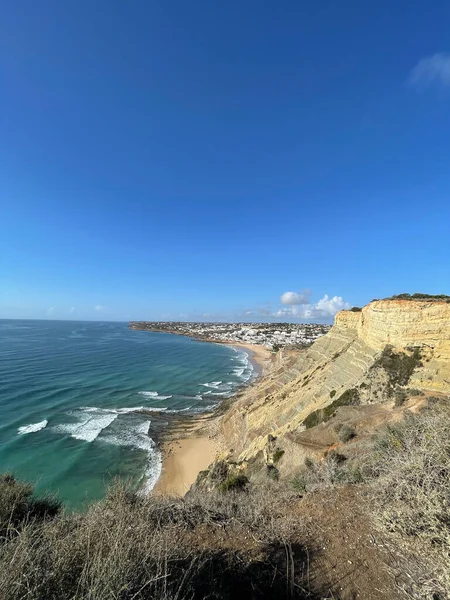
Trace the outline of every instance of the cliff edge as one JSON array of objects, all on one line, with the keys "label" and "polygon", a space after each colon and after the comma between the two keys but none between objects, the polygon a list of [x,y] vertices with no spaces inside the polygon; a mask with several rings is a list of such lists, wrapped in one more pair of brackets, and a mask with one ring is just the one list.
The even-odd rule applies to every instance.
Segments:
[{"label": "cliff edge", "polygon": [[435,393],[450,393],[450,303],[444,302],[397,300],[375,300],[358,311],[341,311],[336,315],[334,327],[308,349],[293,356],[282,352],[265,378],[235,403],[222,419],[222,431],[231,455],[238,461],[253,459],[261,452],[267,453],[271,438],[284,438],[290,443],[304,431],[324,421],[341,406],[368,405],[388,401],[400,390],[415,389],[431,391]]}]

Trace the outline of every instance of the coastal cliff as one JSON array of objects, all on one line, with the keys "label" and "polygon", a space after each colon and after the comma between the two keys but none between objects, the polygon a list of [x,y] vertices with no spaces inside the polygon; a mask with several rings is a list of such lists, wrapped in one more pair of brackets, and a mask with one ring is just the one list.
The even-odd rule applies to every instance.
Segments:
[{"label": "coastal cliff", "polygon": [[292,440],[307,428],[309,415],[326,409],[345,395],[353,398],[353,404],[368,405],[390,399],[397,388],[409,387],[441,393],[450,393],[450,304],[444,301],[440,302],[401,300],[381,300],[372,302],[359,311],[342,311],[336,315],[335,323],[330,332],[319,339],[308,349],[283,359],[283,353],[264,379],[235,403],[222,420],[222,431],[233,458],[240,461],[252,459],[262,452],[266,453],[272,437],[284,439],[285,444],[295,445]]},{"label": "coastal cliff", "polygon": [[[450,540],[448,525],[450,400],[450,304],[446,299],[414,297],[373,301],[363,308],[337,313],[332,329],[307,349],[292,351],[283,349],[274,357],[260,381],[243,393],[219,419],[223,451],[208,469],[199,474],[192,493],[241,491],[244,502],[251,495],[262,491],[283,506],[283,520],[295,515],[311,529],[309,544],[313,554],[311,568],[319,581],[324,574],[332,580],[330,596],[349,600],[356,597],[377,598],[447,598],[450,587],[448,547]],[[399,559],[386,561],[386,548]]]},{"label": "coastal cliff", "polygon": [[258,382],[227,401],[218,413],[204,415],[195,421],[178,417],[167,459],[173,458],[177,447],[186,464],[181,464],[181,478],[193,464],[187,446],[200,441],[199,452],[209,461],[208,441],[220,443],[220,453],[184,496],[136,493],[120,482],[82,514],[60,512],[60,503],[52,496],[36,497],[32,487],[8,473],[0,475],[0,599],[122,598],[126,600],[190,598],[323,600],[327,598],[385,600],[445,600],[450,589],[450,536],[448,502],[450,495],[450,422],[449,343],[450,303],[435,301],[402,300],[375,301],[363,308],[338,313],[332,330],[308,348],[282,349],[271,355]]}]

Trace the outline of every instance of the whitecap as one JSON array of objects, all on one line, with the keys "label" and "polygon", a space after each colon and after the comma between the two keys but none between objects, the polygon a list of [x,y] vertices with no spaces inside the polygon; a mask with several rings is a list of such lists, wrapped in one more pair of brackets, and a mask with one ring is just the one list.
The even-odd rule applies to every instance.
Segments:
[{"label": "whitecap", "polygon": [[212,381],[214,382],[205,383],[201,384],[202,386],[210,388],[216,388],[220,386],[223,382],[221,381]]},{"label": "whitecap", "polygon": [[161,400],[164,400],[172,398],[172,395],[161,395],[160,396],[158,392],[150,391],[140,391],[139,394],[146,397],[150,397]]},{"label": "whitecap", "polygon": [[187,412],[191,410],[192,408],[193,407],[189,406],[188,407],[180,409],[169,409],[165,411],[168,413],[174,413]]},{"label": "whitecap", "polygon": [[72,438],[88,442],[93,442],[99,435],[106,428],[118,417],[118,413],[114,411],[92,407],[86,407],[71,414],[77,417],[78,421],[74,423],[68,423],[59,425],[54,428],[57,432],[69,434]]},{"label": "whitecap", "polygon": [[142,410],[152,412],[164,412],[168,414],[176,413],[189,411],[192,407],[190,406],[185,408],[179,409],[170,409],[167,407],[146,407]]},{"label": "whitecap", "polygon": [[162,457],[155,444],[149,435],[150,420],[122,428],[113,435],[106,434],[101,441],[114,445],[129,447],[147,452],[149,460],[143,479],[144,480],[142,492],[147,494],[152,490],[158,479],[161,473],[162,467]]},{"label": "whitecap", "polygon": [[18,435],[22,435],[31,433],[36,432],[46,427],[48,423],[48,420],[44,420],[42,421],[37,423],[31,424],[24,426],[19,427],[18,430]]},{"label": "whitecap", "polygon": [[111,409],[111,412],[114,412],[118,414],[124,414],[136,412],[140,412],[141,411],[146,410],[146,408],[142,406],[138,407],[120,408],[115,409]]}]

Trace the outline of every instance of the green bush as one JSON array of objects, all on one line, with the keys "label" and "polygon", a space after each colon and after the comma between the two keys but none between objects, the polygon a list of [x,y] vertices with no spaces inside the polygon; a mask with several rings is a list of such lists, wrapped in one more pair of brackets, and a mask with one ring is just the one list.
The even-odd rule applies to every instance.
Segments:
[{"label": "green bush", "polygon": [[408,389],[408,391],[409,395],[414,396],[423,396],[424,394],[424,392],[422,390],[413,388],[414,389]]},{"label": "green bush", "polygon": [[392,346],[387,345],[379,357],[372,366],[371,369],[380,368],[384,369],[388,377],[391,390],[398,386],[406,386],[415,369],[421,365],[421,353],[419,348],[415,348],[410,355],[402,352],[394,353]]},{"label": "green bush", "polygon": [[303,425],[308,429],[321,423],[330,420],[340,406],[355,406],[360,404],[359,391],[355,388],[350,388],[343,393],[340,397],[323,409],[319,409],[313,412],[303,421]]},{"label": "green bush", "polygon": [[231,491],[240,490],[244,488],[248,484],[249,480],[245,475],[239,473],[237,474],[229,474],[224,481],[220,484],[219,489],[222,492],[227,492]]},{"label": "green bush", "polygon": [[285,451],[279,448],[277,448],[273,455],[273,461],[275,464],[279,462],[279,461],[282,457],[284,455]]},{"label": "green bush", "polygon": [[311,413],[304,419],[303,424],[306,428],[307,429],[314,427],[318,425],[322,422],[322,410],[318,410]]},{"label": "green bush", "polygon": [[293,490],[298,493],[306,493],[307,491],[307,478],[304,473],[299,473],[292,479],[291,484]]},{"label": "green bush", "polygon": [[436,295],[421,293],[416,293],[412,294],[406,293],[397,294],[385,299],[388,300],[394,300],[398,299],[405,300],[420,300],[437,301],[446,300],[446,301],[450,300],[450,296],[443,294]]},{"label": "green bush", "polygon": [[333,398],[336,394],[336,390],[331,390],[329,396],[330,394],[330,398]]}]

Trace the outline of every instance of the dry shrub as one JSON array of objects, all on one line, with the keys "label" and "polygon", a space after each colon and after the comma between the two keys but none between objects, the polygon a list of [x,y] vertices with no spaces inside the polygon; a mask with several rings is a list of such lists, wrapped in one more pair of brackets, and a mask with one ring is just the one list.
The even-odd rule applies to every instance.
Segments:
[{"label": "dry shrub", "polygon": [[301,550],[293,545],[287,536],[292,535],[293,527],[289,519],[282,518],[267,490],[215,493],[192,492],[185,500],[165,498],[144,498],[131,493],[122,485],[116,485],[102,502],[92,505],[85,514],[59,515],[50,520],[25,524],[16,536],[5,541],[0,547],[0,598],[11,600],[26,598],[32,600],[105,599],[136,600],[142,599],[169,600],[220,598],[306,598],[300,575],[295,575],[289,564],[301,559]]},{"label": "dry shrub", "polygon": [[409,579],[414,582],[412,597],[445,599],[450,588],[450,413],[448,407],[438,405],[417,415],[408,414],[403,422],[389,427],[375,439],[374,450],[369,457],[365,469],[374,480],[371,485],[372,507],[379,523],[383,529],[393,533],[398,544],[413,557],[415,566],[411,569],[411,563],[404,568],[411,571]]},{"label": "dry shrub", "polygon": [[59,511],[61,507],[60,503],[55,497],[48,495],[43,497],[37,498],[33,496],[33,486],[29,484],[18,481],[12,474],[7,473],[0,475],[0,540],[10,537],[17,534],[21,528],[28,524],[54,517]]},{"label": "dry shrub", "polygon": [[310,458],[306,458],[304,468],[296,475],[292,481],[292,486],[294,490],[300,493],[307,493],[329,488],[342,483],[349,481],[348,470],[345,464],[345,457],[337,452],[330,452],[324,459],[319,462]]},{"label": "dry shrub", "polygon": [[350,425],[346,424],[344,424],[340,429],[338,435],[339,439],[342,443],[346,443],[352,439],[356,436],[356,431],[354,427]]}]

